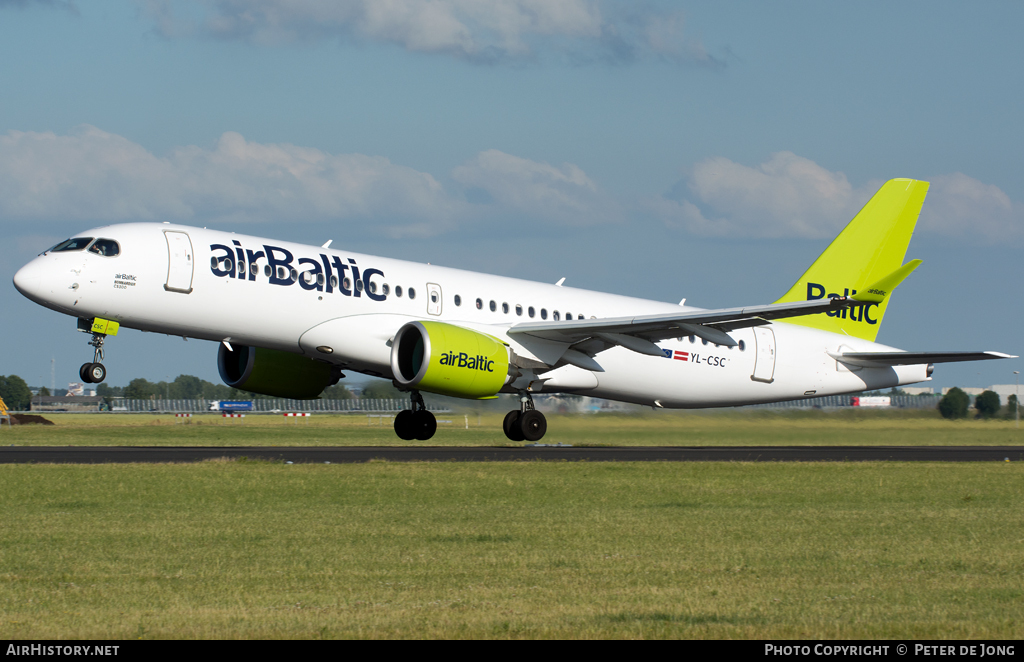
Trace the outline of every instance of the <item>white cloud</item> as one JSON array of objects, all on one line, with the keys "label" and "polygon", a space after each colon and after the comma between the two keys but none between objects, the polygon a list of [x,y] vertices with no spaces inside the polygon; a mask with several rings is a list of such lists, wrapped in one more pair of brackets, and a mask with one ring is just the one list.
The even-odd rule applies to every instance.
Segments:
[{"label": "white cloud", "polygon": [[0,219],[55,219],[101,221],[160,220],[217,222],[241,219],[260,221],[375,219],[397,230],[410,221],[416,224],[431,222],[441,231],[465,204],[449,196],[431,175],[391,163],[387,158],[353,154],[332,155],[319,150],[286,144],[250,143],[237,133],[225,133],[212,149],[194,146],[180,147],[160,158],[129,139],[84,125],[65,135],[13,131],[0,138]]},{"label": "white cloud", "polygon": [[573,225],[587,225],[609,221],[612,217],[611,206],[598,189],[595,183],[577,166],[567,163],[559,167],[518,157],[496,150],[489,150],[480,153],[473,159],[453,171],[454,179],[467,188],[483,191],[501,208],[534,217],[561,221]]},{"label": "white cloud", "polygon": [[121,136],[84,124],[66,135],[12,131],[0,137],[0,221],[51,220],[57,219],[90,222],[154,221],[161,220],[197,223],[328,221],[363,222],[363,230],[395,236],[425,236],[441,234],[468,222],[498,222],[512,212],[522,219],[577,225],[607,220],[610,206],[581,168],[571,164],[555,167],[492,150],[483,152],[454,170],[453,176],[461,185],[487,193],[488,204],[472,204],[459,191],[449,192],[430,174],[393,163],[385,157],[356,154],[332,154],[308,147],[250,142],[235,132],[224,133],[214,147],[183,146],[162,157]]},{"label": "white cloud", "polygon": [[983,183],[962,173],[934,177],[918,226],[920,230],[957,238],[969,238],[987,243],[1016,242],[1024,238],[1024,205],[1013,201],[997,186]]},{"label": "white cloud", "polygon": [[718,65],[699,42],[684,37],[682,13],[658,11],[647,5],[623,7],[593,0],[324,0],[195,0],[185,3],[162,0],[137,0],[159,33],[169,37],[204,34],[223,39],[239,39],[266,45],[329,39],[378,41],[393,44],[414,52],[439,53],[479,62],[534,58],[543,49],[570,54],[575,61],[630,60],[644,53],[665,59]]},{"label": "white cloud", "polygon": [[[662,196],[646,202],[647,208],[669,225],[683,228],[695,234],[709,236],[830,238],[838,234],[882,184],[882,180],[871,181],[855,188],[843,173],[830,171],[812,161],[789,152],[772,154],[769,160],[755,167],[742,165],[723,157],[712,158],[697,164],[690,175],[676,186],[676,195]],[[918,231],[954,237],[966,237],[985,242],[1019,238],[1024,235],[1024,207],[1011,201],[998,187],[985,184],[960,173],[934,177],[917,227]]]},{"label": "white cloud", "polygon": [[685,183],[685,195],[677,200],[662,198],[652,201],[651,206],[666,222],[684,227],[697,234],[766,237],[826,237],[835,235],[877,188],[874,184],[855,190],[843,173],[828,171],[812,161],[789,152],[778,152],[760,166],[747,167],[720,156],[697,164]]}]

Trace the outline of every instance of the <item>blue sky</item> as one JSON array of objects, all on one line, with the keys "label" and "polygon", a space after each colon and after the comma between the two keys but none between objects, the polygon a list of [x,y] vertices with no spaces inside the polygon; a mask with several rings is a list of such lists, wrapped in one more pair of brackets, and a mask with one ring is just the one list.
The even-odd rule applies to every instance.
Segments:
[{"label": "blue sky", "polygon": [[[40,250],[82,229],[114,221],[166,220],[315,243],[330,239],[353,250],[548,281],[565,276],[572,285],[709,307],[765,303],[780,297],[882,182],[893,177],[925,178],[933,183],[909,254],[925,263],[896,293],[878,340],[907,349],[993,349],[1021,354],[1020,260],[1024,237],[1024,128],[1024,44],[1016,34],[1024,16],[1020,3],[693,3],[508,0],[484,4],[467,0],[326,1],[218,0],[73,2],[0,0],[0,229],[0,274],[6,279]],[[72,321],[27,302],[10,285],[0,289],[8,348],[0,372],[47,384],[53,357],[59,385],[73,380],[90,353]],[[107,362],[113,385],[139,375],[156,381],[185,372],[216,381],[215,346],[127,332],[110,344]],[[938,367],[935,386],[1011,383],[1019,361]]]}]

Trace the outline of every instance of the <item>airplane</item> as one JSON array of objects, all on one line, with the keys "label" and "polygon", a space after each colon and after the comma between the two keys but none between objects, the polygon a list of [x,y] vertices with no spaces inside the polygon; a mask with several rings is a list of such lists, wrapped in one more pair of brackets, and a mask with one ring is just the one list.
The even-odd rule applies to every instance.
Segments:
[{"label": "airplane", "polygon": [[389,380],[410,394],[411,406],[394,417],[395,432],[402,440],[430,440],[437,423],[424,404],[422,392],[472,399],[492,399],[504,392],[519,395],[519,406],[504,417],[503,431],[511,441],[540,441],[547,429],[546,417],[534,407],[534,393],[568,393],[670,409],[738,406],[894,387],[930,380],[936,363],[1017,357],[994,351],[908,352],[874,342],[893,291],[922,261],[903,261],[929,186],[924,180],[896,179],[887,181],[786,294],[771,304],[712,310],[565,287],[563,281],[548,284],[330,249],[330,241],[319,247],[168,223],[128,223],[90,229],[43,252],[16,273],[13,285],[33,302],[78,319],[78,329],[90,334],[94,359],[79,370],[84,383],[104,381],[104,341],[122,327],[217,342],[219,375],[229,386],[255,393],[298,399],[315,399],[349,370]]}]

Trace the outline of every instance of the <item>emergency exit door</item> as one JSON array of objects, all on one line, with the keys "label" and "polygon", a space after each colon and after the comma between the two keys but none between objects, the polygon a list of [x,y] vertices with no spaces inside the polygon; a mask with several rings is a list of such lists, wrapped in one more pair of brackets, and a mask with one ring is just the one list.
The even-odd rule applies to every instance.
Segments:
[{"label": "emergency exit door", "polygon": [[428,297],[428,314],[437,316],[441,314],[442,308],[442,297],[441,288],[438,284],[428,283],[426,285]]},{"label": "emergency exit door", "polygon": [[194,260],[192,246],[188,234],[176,231],[164,231],[168,249],[169,263],[165,290],[189,294],[192,290],[192,284],[194,268]]}]

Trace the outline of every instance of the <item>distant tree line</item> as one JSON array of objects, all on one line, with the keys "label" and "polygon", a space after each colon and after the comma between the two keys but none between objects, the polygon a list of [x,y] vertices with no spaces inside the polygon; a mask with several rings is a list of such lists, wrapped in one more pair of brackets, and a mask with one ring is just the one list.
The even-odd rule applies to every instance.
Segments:
[{"label": "distant tree line", "polygon": [[[1017,415],[1018,400],[1016,395],[1009,395],[1006,407],[1002,409],[1000,396],[995,391],[987,390],[975,397],[974,406],[976,419],[991,419],[999,417],[1001,410],[1003,418],[1012,419]],[[960,388],[954,387],[943,396],[938,405],[938,410],[943,417],[949,419],[960,419],[969,417],[970,401],[970,396]]]},{"label": "distant tree line", "polygon": [[28,410],[32,395],[31,391],[25,381],[17,375],[11,375],[9,376],[0,376],[0,398],[2,398],[8,409],[21,411]]}]

